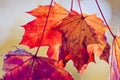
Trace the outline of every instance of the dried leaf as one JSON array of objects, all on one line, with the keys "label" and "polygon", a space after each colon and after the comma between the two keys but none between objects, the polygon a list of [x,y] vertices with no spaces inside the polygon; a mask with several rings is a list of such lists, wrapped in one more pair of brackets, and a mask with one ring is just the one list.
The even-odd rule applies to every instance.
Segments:
[{"label": "dried leaf", "polygon": [[[100,58],[101,58],[108,62],[109,53],[105,53],[108,52],[109,52],[110,47],[106,40],[105,33],[107,30],[106,26],[104,25],[102,20],[99,18],[95,16],[97,15],[84,15],[84,16],[80,14],[72,14],[74,15],[70,15],[62,20],[64,21],[57,27],[53,29],[56,30],[57,30],[62,33],[62,45],[60,49],[60,63],[63,63],[65,65],[67,61],[71,59],[72,61],[73,59],[74,65],[77,68],[78,72],[79,72],[84,65],[89,63],[90,62],[94,62],[94,54],[98,54],[97,53],[93,53],[95,52],[94,50],[91,52],[87,50],[88,46],[91,45],[97,44],[97,46],[100,50],[102,52],[98,53]],[[67,57],[68,55],[72,55],[70,57],[66,59],[66,55]]]}]

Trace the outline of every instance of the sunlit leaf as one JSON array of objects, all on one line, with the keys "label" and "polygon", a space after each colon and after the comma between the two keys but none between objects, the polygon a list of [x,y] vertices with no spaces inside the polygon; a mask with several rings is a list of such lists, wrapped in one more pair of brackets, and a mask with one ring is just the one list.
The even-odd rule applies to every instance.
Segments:
[{"label": "sunlit leaf", "polygon": [[[46,46],[51,45],[49,46],[54,45],[61,43],[61,38],[60,40],[61,36],[60,33],[56,31],[49,31],[54,27],[56,27],[54,26],[60,24],[62,19],[68,15],[68,11],[66,10],[62,7],[56,3],[54,3],[54,6],[49,5],[47,6],[40,6],[37,8],[29,12],[28,13],[38,18],[36,18],[36,19],[30,22],[23,26],[25,30],[25,31],[22,41],[19,43],[25,45],[31,48],[37,47],[41,45],[48,45]],[[43,35],[44,27],[45,28],[45,32]],[[42,38],[43,38],[42,42],[40,42]],[[47,22],[46,24],[46,20],[48,20]],[[49,11],[50,8],[50,13]],[[58,37],[56,38],[53,37]],[[44,34],[44,38],[43,36]]]}]

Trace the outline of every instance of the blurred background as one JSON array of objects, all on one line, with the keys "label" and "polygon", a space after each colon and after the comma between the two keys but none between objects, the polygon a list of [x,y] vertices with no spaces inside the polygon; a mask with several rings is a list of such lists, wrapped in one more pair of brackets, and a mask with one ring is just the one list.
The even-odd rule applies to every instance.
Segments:
[{"label": "blurred background", "polygon": [[[31,50],[27,47],[22,45],[19,45],[20,40],[21,40],[24,33],[24,29],[21,26],[34,19],[34,17],[24,12],[32,11],[31,10],[36,8],[38,5],[42,5],[49,4],[51,0],[0,0],[0,56],[0,77],[1,79],[4,73],[2,69],[3,59],[4,54],[11,50],[15,50],[16,49],[15,46],[16,46],[19,48],[23,48],[29,51],[34,53],[36,49],[35,48]],[[67,65],[66,69],[70,71],[70,72],[76,80],[83,80],[81,79],[88,80],[109,80],[109,65],[105,62],[101,60],[99,60],[96,56],[97,63],[90,63],[86,72],[81,76],[77,73],[76,69],[72,66],[71,67],[72,63],[71,60]],[[98,0],[104,14],[106,19],[114,33],[120,28],[120,1],[118,0]],[[81,4],[83,12],[89,14],[98,14],[99,17],[101,17],[101,16],[97,7],[95,3],[95,0],[81,0]],[[72,0],[53,0],[55,1],[66,8],[66,9],[70,10],[70,1]],[[46,56],[45,54],[47,49],[46,47],[42,47],[39,55]],[[79,11],[77,0],[74,0],[74,9],[77,11]],[[111,42],[112,38],[109,33],[105,34],[107,35],[109,41]]]}]

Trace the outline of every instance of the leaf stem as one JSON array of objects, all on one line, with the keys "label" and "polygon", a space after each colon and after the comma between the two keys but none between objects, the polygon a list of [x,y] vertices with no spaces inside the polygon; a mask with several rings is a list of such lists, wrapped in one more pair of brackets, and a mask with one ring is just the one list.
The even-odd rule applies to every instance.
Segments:
[{"label": "leaf stem", "polygon": [[71,0],[71,7],[70,11],[74,10],[73,9],[73,0]]},{"label": "leaf stem", "polygon": [[48,13],[46,19],[44,27],[40,41],[40,42],[36,51],[35,56],[37,56],[39,50],[44,37],[47,24],[50,13],[53,1],[54,0],[51,0],[51,1]]},{"label": "leaf stem", "polygon": [[102,11],[98,2],[98,0],[95,0],[96,3],[101,14],[106,25],[108,29],[113,37],[114,39],[115,37],[115,35],[114,34],[111,30],[104,16]]},{"label": "leaf stem", "polygon": [[83,14],[81,6],[80,0],[78,0],[78,4],[79,6],[80,12],[82,15],[83,17]]}]

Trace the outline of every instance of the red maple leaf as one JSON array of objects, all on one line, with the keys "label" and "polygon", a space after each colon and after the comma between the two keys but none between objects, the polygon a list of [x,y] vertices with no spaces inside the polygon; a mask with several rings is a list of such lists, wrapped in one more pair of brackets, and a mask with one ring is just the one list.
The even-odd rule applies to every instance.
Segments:
[{"label": "red maple leaf", "polygon": [[29,12],[28,13],[38,18],[36,18],[36,19],[30,22],[23,26],[25,30],[25,32],[21,42],[19,43],[27,46],[29,46],[31,48],[37,47],[43,45],[51,46],[54,45],[61,43],[61,36],[59,32],[57,31],[52,31],[51,29],[55,27],[55,25],[56,25],[60,24],[62,19],[68,15],[68,11],[66,10],[62,7],[56,3],[54,3],[54,6],[50,5],[44,6],[40,6],[37,8]]}]

